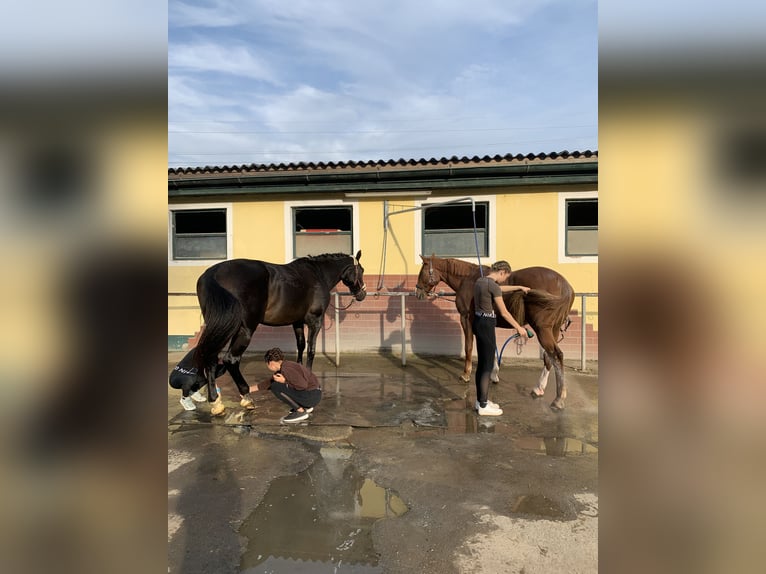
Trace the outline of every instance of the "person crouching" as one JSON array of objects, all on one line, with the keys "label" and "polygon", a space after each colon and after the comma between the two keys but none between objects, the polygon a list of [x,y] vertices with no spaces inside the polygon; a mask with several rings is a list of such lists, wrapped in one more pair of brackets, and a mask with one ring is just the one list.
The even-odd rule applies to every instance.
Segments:
[{"label": "person crouching", "polygon": [[[300,422],[307,419],[321,399],[322,393],[319,382],[315,374],[301,364],[293,361],[285,360],[283,351],[276,347],[266,351],[264,358],[267,367],[273,374],[269,380],[263,384],[262,390],[270,390],[280,400],[290,406],[290,411],[280,422],[287,424]],[[257,384],[253,390],[261,390]]]}]

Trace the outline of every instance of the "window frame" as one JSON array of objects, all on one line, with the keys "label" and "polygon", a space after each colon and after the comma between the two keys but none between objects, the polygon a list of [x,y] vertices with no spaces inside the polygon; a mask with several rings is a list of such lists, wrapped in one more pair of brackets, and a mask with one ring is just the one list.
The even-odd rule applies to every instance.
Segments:
[{"label": "window frame", "polygon": [[359,244],[360,242],[358,229],[360,229],[359,216],[359,206],[357,201],[349,201],[342,199],[326,199],[322,200],[310,200],[288,201],[284,201],[284,209],[285,251],[287,262],[293,261],[298,258],[296,255],[296,247],[293,215],[294,209],[308,208],[310,209],[343,207],[351,209],[351,251],[350,255],[357,253],[360,249]]},{"label": "window frame", "polygon": [[[477,195],[471,197],[476,204],[482,203],[487,205],[487,255],[481,255],[482,264],[496,261],[496,232],[491,231],[496,229],[496,195]],[[437,206],[428,204],[438,204],[452,200],[448,197],[430,197],[417,200],[414,205],[421,208],[414,212],[414,236],[415,240],[414,261],[420,261],[420,255],[427,256],[432,254],[423,252],[424,224],[424,212],[426,207]],[[456,257],[439,254],[435,254],[439,256],[448,257],[472,263],[477,263],[476,255]],[[467,201],[463,203],[470,208],[470,202]],[[461,205],[457,202],[450,205]]]},{"label": "window frame", "polygon": [[[206,203],[202,204],[174,204],[168,206],[168,264],[171,266],[207,266],[233,258],[233,227],[232,204],[228,203]],[[173,227],[174,213],[182,211],[214,211],[224,210],[226,218],[226,254],[225,258],[205,259],[176,259],[174,253],[175,236]]]},{"label": "window frame", "polygon": [[[585,191],[581,192],[559,192],[559,224],[558,228],[559,244],[559,263],[598,263],[598,254],[592,255],[571,255],[567,254],[568,232],[569,228],[567,224],[567,207],[569,202],[574,201],[584,201],[589,200],[598,202],[598,191]],[[598,223],[595,227],[598,236],[599,228]]]}]

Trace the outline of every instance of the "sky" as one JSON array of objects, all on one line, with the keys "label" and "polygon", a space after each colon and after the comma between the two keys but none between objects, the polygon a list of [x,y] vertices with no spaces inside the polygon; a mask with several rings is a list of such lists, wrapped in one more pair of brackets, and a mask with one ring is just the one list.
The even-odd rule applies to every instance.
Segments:
[{"label": "sky", "polygon": [[582,151],[598,149],[597,2],[589,0],[472,0],[327,0],[169,1],[168,11],[168,167],[214,166],[281,163],[366,161]]}]

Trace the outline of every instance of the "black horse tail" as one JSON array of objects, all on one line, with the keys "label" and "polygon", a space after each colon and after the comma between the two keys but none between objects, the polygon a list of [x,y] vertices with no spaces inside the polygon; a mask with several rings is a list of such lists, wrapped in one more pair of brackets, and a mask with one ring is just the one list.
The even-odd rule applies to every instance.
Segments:
[{"label": "black horse tail", "polygon": [[196,348],[195,363],[199,373],[207,378],[209,369],[215,368],[218,360],[218,355],[236,334],[244,322],[244,313],[242,305],[232,293],[220,285],[215,277],[215,268],[209,268],[199,279],[197,283],[197,292],[205,324]]}]

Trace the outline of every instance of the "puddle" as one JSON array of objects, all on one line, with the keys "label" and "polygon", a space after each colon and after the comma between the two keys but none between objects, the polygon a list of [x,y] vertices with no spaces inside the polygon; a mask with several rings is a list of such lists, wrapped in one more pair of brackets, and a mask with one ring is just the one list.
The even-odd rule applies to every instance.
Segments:
[{"label": "puddle", "polygon": [[522,449],[527,450],[533,450],[551,456],[568,456],[588,454],[593,454],[598,452],[598,448],[573,438],[565,437],[523,437],[515,440],[516,445]]},{"label": "puddle", "polygon": [[378,519],[400,516],[409,509],[393,491],[378,486],[374,481],[361,475],[350,462],[351,448],[323,447],[320,451],[321,457],[305,471],[295,476],[285,477],[274,480],[261,503],[242,525],[238,533],[247,539],[247,548],[241,559],[240,571],[245,574],[276,572],[381,573],[370,530]]},{"label": "puddle", "polygon": [[560,506],[550,499],[542,495],[522,495],[517,498],[511,506],[511,512],[519,514],[531,515],[539,518],[563,520],[567,518],[567,514]]}]

